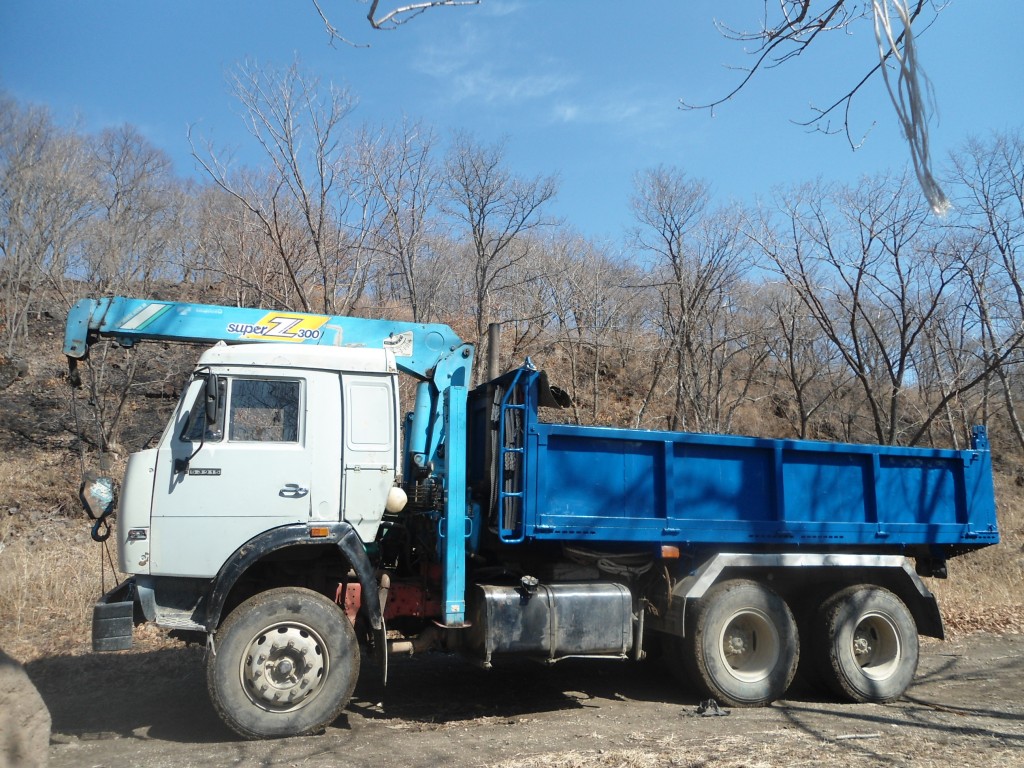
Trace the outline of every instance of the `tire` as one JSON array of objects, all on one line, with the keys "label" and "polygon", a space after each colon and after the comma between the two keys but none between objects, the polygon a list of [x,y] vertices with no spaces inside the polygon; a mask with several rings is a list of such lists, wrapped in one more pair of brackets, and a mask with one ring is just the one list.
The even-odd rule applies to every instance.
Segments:
[{"label": "tire", "polygon": [[820,676],[836,695],[857,702],[886,703],[900,698],[913,681],[918,664],[919,642],[916,624],[905,604],[891,592],[883,588],[869,585],[856,585],[839,591],[824,603],[819,612],[814,635],[818,650]]},{"label": "tire", "polygon": [[775,592],[756,582],[744,580],[733,580],[716,585],[698,601],[688,616],[683,663],[692,682],[721,704],[738,707],[764,706],[781,697],[794,679],[799,656],[799,640],[795,620],[787,605]]},{"label": "tire", "polygon": [[333,602],[316,592],[298,588],[280,588],[257,594],[234,609],[216,633],[215,652],[207,656],[207,686],[213,705],[226,724],[244,738],[259,739],[308,734],[321,731],[338,717],[352,695],[359,674],[360,652],[351,622]]}]

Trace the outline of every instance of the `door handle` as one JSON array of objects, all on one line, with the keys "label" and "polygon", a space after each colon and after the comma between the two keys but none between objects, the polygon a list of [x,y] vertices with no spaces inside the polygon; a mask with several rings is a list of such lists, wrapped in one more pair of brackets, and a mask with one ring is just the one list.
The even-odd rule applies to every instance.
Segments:
[{"label": "door handle", "polygon": [[309,493],[309,489],[296,483],[287,483],[279,492],[279,496],[286,498],[301,498],[305,496]]}]

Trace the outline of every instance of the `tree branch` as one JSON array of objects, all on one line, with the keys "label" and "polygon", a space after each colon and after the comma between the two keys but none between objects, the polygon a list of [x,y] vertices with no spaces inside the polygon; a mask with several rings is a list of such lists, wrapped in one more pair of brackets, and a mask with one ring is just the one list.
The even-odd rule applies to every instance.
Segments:
[{"label": "tree branch", "polygon": [[[760,30],[753,32],[735,30],[717,21],[716,26],[725,38],[742,43],[760,43],[751,53],[756,59],[750,68],[739,68],[746,73],[739,83],[725,95],[706,103],[695,104],[680,99],[680,108],[686,110],[714,109],[735,97],[753,78],[760,70],[778,66],[800,55],[824,32],[841,30],[871,15],[871,2],[859,7],[846,0],[833,0],[819,13],[810,13],[810,0],[778,0],[782,19],[776,23],[768,24],[767,0],[765,18]],[[856,149],[860,142],[855,142],[850,130],[850,108],[853,98],[870,79],[882,71],[884,64],[880,61],[869,68],[863,77],[841,96],[824,108],[812,108],[813,116],[796,124],[831,134],[841,131],[823,123],[838,108],[843,107],[843,130],[851,147]],[[909,17],[911,23],[916,22],[927,4],[934,6],[935,18],[945,6],[944,2],[937,4],[932,0],[917,0]],[[903,43],[906,35],[904,31],[895,39],[896,47]],[[895,47],[885,55],[886,62],[892,57]],[[927,30],[934,21],[932,17],[921,31]]]},{"label": "tree branch", "polygon": [[[426,0],[401,5],[382,13],[379,8],[380,0],[371,0],[369,10],[366,17],[371,27],[376,30],[391,30],[408,22],[428,10],[438,7],[453,7],[479,4],[480,0]],[[354,48],[369,48],[369,43],[358,43],[342,34],[322,7],[320,0],[310,0],[323,24],[331,45],[337,41]]]},{"label": "tree branch", "polygon": [[373,28],[378,30],[393,29],[411,20],[417,16],[432,8],[445,6],[449,7],[473,5],[478,5],[480,0],[426,0],[422,2],[412,3],[395,8],[381,16],[377,16],[379,0],[371,0],[371,5],[367,18]]}]

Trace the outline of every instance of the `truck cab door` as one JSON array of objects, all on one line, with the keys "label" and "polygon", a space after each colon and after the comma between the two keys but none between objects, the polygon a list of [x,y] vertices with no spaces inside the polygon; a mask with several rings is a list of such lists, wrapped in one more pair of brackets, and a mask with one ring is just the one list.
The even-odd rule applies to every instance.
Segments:
[{"label": "truck cab door", "polygon": [[372,541],[376,535],[388,494],[394,483],[398,458],[397,397],[396,377],[388,374],[344,373],[342,377],[344,418],[343,474],[342,489],[344,519],[353,525],[364,542]]},{"label": "truck cab door", "polygon": [[198,386],[187,417],[164,434],[156,462],[152,513],[151,574],[212,577],[237,548],[261,532],[286,524],[303,523],[332,514],[337,519],[340,451],[337,442],[340,409],[337,376],[315,371],[296,372],[279,369],[242,368],[217,372],[224,401],[220,424],[206,425],[202,386]]}]

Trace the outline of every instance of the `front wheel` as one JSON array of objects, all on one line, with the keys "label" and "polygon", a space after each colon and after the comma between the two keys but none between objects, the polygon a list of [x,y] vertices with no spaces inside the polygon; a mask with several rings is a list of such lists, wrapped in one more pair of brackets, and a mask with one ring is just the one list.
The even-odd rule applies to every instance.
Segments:
[{"label": "front wheel", "polygon": [[913,680],[918,663],[919,645],[916,624],[905,604],[891,592],[883,588],[869,585],[857,585],[839,591],[823,604],[818,614],[814,635],[819,651],[819,670],[823,679],[836,694],[857,702],[886,703],[901,697]]},{"label": "front wheel", "polygon": [[697,602],[687,621],[687,638],[680,644],[684,653],[683,662],[692,680],[720,703],[732,706],[763,706],[781,697],[794,678],[799,655],[798,633],[794,618],[786,603],[774,591],[754,581],[734,580],[718,584]]},{"label": "front wheel", "polygon": [[337,605],[318,593],[301,588],[280,588],[258,594],[238,606],[224,622],[216,635],[215,653],[208,656],[207,685],[214,707],[227,725],[244,737],[257,739],[309,734],[321,730],[337,718],[352,695],[358,676],[360,655],[357,640],[351,623]]}]

